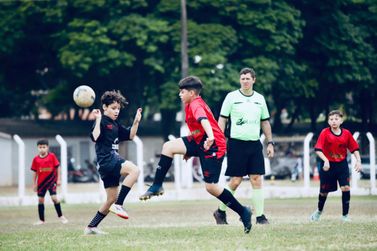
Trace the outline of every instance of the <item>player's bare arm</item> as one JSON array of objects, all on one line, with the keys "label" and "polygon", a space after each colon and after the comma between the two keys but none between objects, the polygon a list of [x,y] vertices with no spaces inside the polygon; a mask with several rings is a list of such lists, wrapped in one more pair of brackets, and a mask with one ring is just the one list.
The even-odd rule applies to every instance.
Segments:
[{"label": "player's bare arm", "polygon": [[316,153],[324,162],[323,170],[326,171],[328,171],[330,167],[329,161],[328,160],[324,154],[320,151],[316,151]]},{"label": "player's bare arm", "polygon": [[60,186],[61,184],[61,178],[60,171],[61,171],[60,167],[61,166],[57,167],[57,185]]},{"label": "player's bare arm", "polygon": [[225,131],[226,126],[228,119],[221,116],[220,116],[218,120],[218,124],[222,132],[224,133]]},{"label": "player's bare arm", "polygon": [[[267,141],[268,142],[272,142],[272,133],[271,126],[268,120],[266,120],[261,122],[261,126],[262,130],[266,137]],[[268,144],[266,150],[268,159],[269,158],[273,158],[274,154],[274,145],[272,144]]]},{"label": "player's bare arm", "polygon": [[93,137],[95,141],[97,140],[100,135],[100,125],[102,114],[100,110],[98,109],[93,109],[92,113],[95,117],[96,118],[95,125],[95,126],[92,132]]},{"label": "player's bare arm", "polygon": [[36,192],[37,192],[37,173],[35,172],[33,172],[33,191]]},{"label": "player's bare arm", "polygon": [[359,151],[356,151],[353,153],[356,159],[355,167],[354,167],[357,172],[360,172],[362,170],[361,159]]},{"label": "player's bare arm", "polygon": [[207,150],[211,147],[214,142],[214,136],[212,128],[209,121],[206,119],[202,119],[201,121],[201,125],[202,125],[204,130],[205,130],[207,137],[203,145],[204,149]]},{"label": "player's bare arm", "polygon": [[142,114],[142,108],[138,108],[136,113],[135,116],[132,127],[131,126],[130,135],[130,139],[133,139],[135,136],[137,132],[139,124],[141,120]]}]

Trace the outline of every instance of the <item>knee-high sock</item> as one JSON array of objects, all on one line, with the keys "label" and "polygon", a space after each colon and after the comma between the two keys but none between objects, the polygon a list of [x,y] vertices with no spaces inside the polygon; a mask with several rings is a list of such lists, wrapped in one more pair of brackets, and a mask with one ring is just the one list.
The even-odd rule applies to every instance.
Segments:
[{"label": "knee-high sock", "polygon": [[252,198],[251,200],[253,205],[255,209],[255,211],[256,217],[261,216],[264,212],[264,193],[262,189],[253,189],[252,194]]},{"label": "knee-high sock", "polygon": [[327,194],[326,196],[324,196],[320,194],[319,193],[318,202],[318,209],[321,213],[322,212],[327,198]]},{"label": "knee-high sock", "polygon": [[232,194],[231,192],[226,189],[223,190],[223,191],[217,198],[221,201],[228,207],[232,209],[232,210],[236,212],[237,212],[241,217],[244,211],[244,208]]},{"label": "knee-high sock", "polygon": [[41,221],[45,221],[44,213],[45,209],[44,204],[38,204],[38,210],[39,218]]},{"label": "knee-high sock", "polygon": [[55,204],[54,205],[55,209],[57,213],[58,217],[60,217],[64,214],[62,214],[61,206],[60,202]]},{"label": "knee-high sock", "polygon": [[123,205],[125,199],[129,192],[131,188],[124,185],[122,185],[116,202],[115,203],[115,204],[122,205]]},{"label": "knee-high sock", "polygon": [[347,215],[349,212],[350,196],[350,191],[343,191],[342,194],[342,202],[343,216]]},{"label": "knee-high sock", "polygon": [[[226,211],[227,207],[224,203],[221,203],[219,207],[219,210],[224,211]],[[231,192],[232,196],[233,194],[234,196],[235,190],[233,190],[228,187],[224,188]]]},{"label": "knee-high sock", "polygon": [[171,165],[173,160],[172,158],[165,155],[161,155],[160,161],[159,161],[154,180],[153,184],[161,186],[168,171]]},{"label": "knee-high sock", "polygon": [[94,217],[90,223],[89,223],[88,227],[97,227],[100,222],[106,217],[106,215],[101,213],[102,212],[97,211],[96,215]]}]

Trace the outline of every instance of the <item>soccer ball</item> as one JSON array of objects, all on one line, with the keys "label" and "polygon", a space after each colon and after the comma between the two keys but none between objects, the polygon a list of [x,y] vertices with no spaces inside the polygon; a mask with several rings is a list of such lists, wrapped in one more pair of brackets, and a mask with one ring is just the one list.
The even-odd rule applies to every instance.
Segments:
[{"label": "soccer ball", "polygon": [[85,108],[89,107],[94,103],[95,99],[95,93],[93,89],[89,86],[85,85],[81,85],[76,88],[73,94],[73,99],[76,104],[80,107]]}]

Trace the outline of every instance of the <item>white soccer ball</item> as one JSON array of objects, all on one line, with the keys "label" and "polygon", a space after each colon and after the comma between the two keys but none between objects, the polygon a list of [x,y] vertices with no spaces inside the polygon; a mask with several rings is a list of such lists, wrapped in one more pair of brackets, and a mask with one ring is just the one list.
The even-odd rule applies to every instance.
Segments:
[{"label": "white soccer ball", "polygon": [[95,99],[95,93],[93,89],[89,86],[85,85],[81,85],[76,88],[73,94],[73,99],[76,104],[80,107],[85,108],[89,107],[94,103]]}]

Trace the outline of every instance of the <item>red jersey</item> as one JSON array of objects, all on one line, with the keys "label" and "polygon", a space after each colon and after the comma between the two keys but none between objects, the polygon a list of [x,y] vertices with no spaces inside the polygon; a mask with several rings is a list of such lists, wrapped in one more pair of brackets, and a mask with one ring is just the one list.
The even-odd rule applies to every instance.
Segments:
[{"label": "red jersey", "polygon": [[47,156],[43,157],[43,158],[38,155],[33,159],[32,163],[31,170],[36,172],[38,177],[37,179],[39,188],[41,185],[45,185],[58,182],[57,181],[57,168],[60,164],[54,153],[48,152]]},{"label": "red jersey", "polygon": [[332,132],[330,128],[324,128],[320,134],[315,147],[315,151],[322,151],[328,160],[332,162],[340,162],[346,159],[347,153],[347,149],[352,153],[359,150],[359,146],[353,137],[350,131],[346,129],[341,128],[341,132],[340,135],[336,135]]},{"label": "red jersey", "polygon": [[219,127],[217,122],[214,117],[213,114],[208,106],[200,96],[196,98],[190,103],[185,105],[185,112],[186,116],[185,119],[191,135],[197,144],[200,144],[206,135],[204,129],[200,123],[202,119],[208,119],[213,131],[216,146],[218,147],[218,157],[222,157],[225,153],[226,149],[226,142],[224,134]]}]

